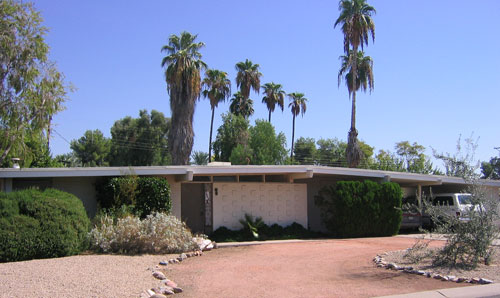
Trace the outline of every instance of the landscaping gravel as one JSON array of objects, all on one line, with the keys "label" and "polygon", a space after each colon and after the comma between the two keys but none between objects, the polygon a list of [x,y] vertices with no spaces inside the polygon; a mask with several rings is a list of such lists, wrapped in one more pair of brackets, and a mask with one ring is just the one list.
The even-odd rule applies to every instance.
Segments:
[{"label": "landscaping gravel", "polygon": [[138,297],[146,289],[158,286],[158,281],[152,277],[152,269],[163,259],[168,259],[168,256],[162,255],[125,256],[119,255],[81,255],[61,258],[35,260],[0,264],[0,297],[64,297],[68,298],[75,297]]}]

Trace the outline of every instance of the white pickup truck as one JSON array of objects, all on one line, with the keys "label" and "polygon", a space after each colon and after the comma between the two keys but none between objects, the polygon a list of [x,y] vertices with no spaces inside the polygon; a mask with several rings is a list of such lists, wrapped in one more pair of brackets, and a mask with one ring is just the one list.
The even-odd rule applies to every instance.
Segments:
[{"label": "white pickup truck", "polygon": [[[473,207],[472,198],[471,194],[465,193],[441,193],[439,194],[433,194],[431,201],[434,206],[439,206],[444,213],[451,216],[456,216],[460,218],[460,220],[467,221],[469,218],[467,214]],[[424,226],[430,223],[430,217],[428,214],[424,214],[423,218],[423,222]],[[475,210],[479,211],[481,207],[476,205]]]}]

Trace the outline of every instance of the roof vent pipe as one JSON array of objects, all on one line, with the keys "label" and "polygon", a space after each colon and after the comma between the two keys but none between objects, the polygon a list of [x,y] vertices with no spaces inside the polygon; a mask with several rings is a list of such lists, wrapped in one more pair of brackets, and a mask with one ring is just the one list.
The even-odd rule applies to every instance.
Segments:
[{"label": "roof vent pipe", "polygon": [[20,158],[13,158],[11,159],[13,163],[13,164],[12,168],[16,169],[20,169],[20,165],[19,164]]}]

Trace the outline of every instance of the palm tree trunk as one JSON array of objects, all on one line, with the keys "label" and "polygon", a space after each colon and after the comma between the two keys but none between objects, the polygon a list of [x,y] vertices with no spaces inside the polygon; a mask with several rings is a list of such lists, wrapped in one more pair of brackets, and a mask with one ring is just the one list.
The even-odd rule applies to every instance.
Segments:
[{"label": "palm tree trunk", "polygon": [[291,149],[291,153],[290,157],[293,162],[293,157],[294,143],[294,139],[295,123],[295,113],[293,116],[292,136],[292,142]]},{"label": "palm tree trunk", "polygon": [[210,131],[209,148],[209,152],[208,150],[209,156],[208,162],[211,162],[211,152],[212,146],[211,148],[212,138],[213,127],[214,113],[214,107],[212,107],[211,122]]},{"label": "palm tree trunk", "polygon": [[268,122],[271,123],[271,110],[269,110],[269,118]]},{"label": "palm tree trunk", "polygon": [[348,135],[348,142],[346,152],[346,159],[349,167],[354,168],[358,166],[361,159],[361,152],[357,141],[356,118],[356,93],[357,85],[356,87],[357,69],[357,47],[353,47],[353,53],[352,78],[352,99],[351,122],[351,126]]}]

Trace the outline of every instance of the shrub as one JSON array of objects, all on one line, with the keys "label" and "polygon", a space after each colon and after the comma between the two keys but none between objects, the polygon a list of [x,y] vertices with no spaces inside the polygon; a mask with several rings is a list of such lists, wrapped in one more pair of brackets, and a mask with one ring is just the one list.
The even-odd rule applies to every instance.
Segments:
[{"label": "shrub", "polygon": [[219,242],[247,241],[264,240],[300,239],[306,239],[323,237],[324,235],[320,233],[307,230],[301,225],[295,222],[285,228],[275,223],[270,226],[260,222],[258,230],[259,237],[258,239],[253,236],[248,227],[244,227],[239,230],[231,230],[223,226],[214,231],[210,236],[210,239]]},{"label": "shrub", "polygon": [[93,228],[89,234],[91,243],[91,249],[98,252],[130,254],[151,253],[157,254],[164,253],[175,253],[193,250],[197,248],[192,235],[186,225],[175,217],[164,213],[155,213],[148,215],[145,219],[141,219],[135,216],[129,216],[117,219],[115,223],[112,217],[106,215],[102,217],[99,224]]},{"label": "shrub", "polygon": [[334,185],[323,188],[316,197],[315,203],[321,208],[321,217],[325,226],[334,236],[343,237],[389,236],[398,233],[402,215],[401,207],[402,193],[400,186],[396,183],[388,182],[381,184],[368,180],[363,182],[357,181],[341,181]]},{"label": "shrub", "polygon": [[[124,176],[104,180],[96,186],[97,194],[97,199],[101,208],[107,210],[107,213],[120,214],[123,210],[123,206],[129,206],[129,210],[133,213],[143,218],[156,211],[169,213],[171,209],[170,188],[166,179],[158,177],[148,177]],[[128,214],[124,212],[122,218]]]},{"label": "shrub", "polygon": [[42,191],[32,189],[8,193],[0,193],[0,261],[17,261],[38,258],[44,258],[59,257],[77,254],[88,247],[87,236],[89,225],[89,221],[82,203],[78,198],[71,194],[52,189]]},{"label": "shrub", "polygon": [[134,210],[142,219],[153,212],[162,212],[171,213],[170,187],[166,179],[158,177],[140,177],[138,183],[138,192],[136,196],[136,202]]}]

